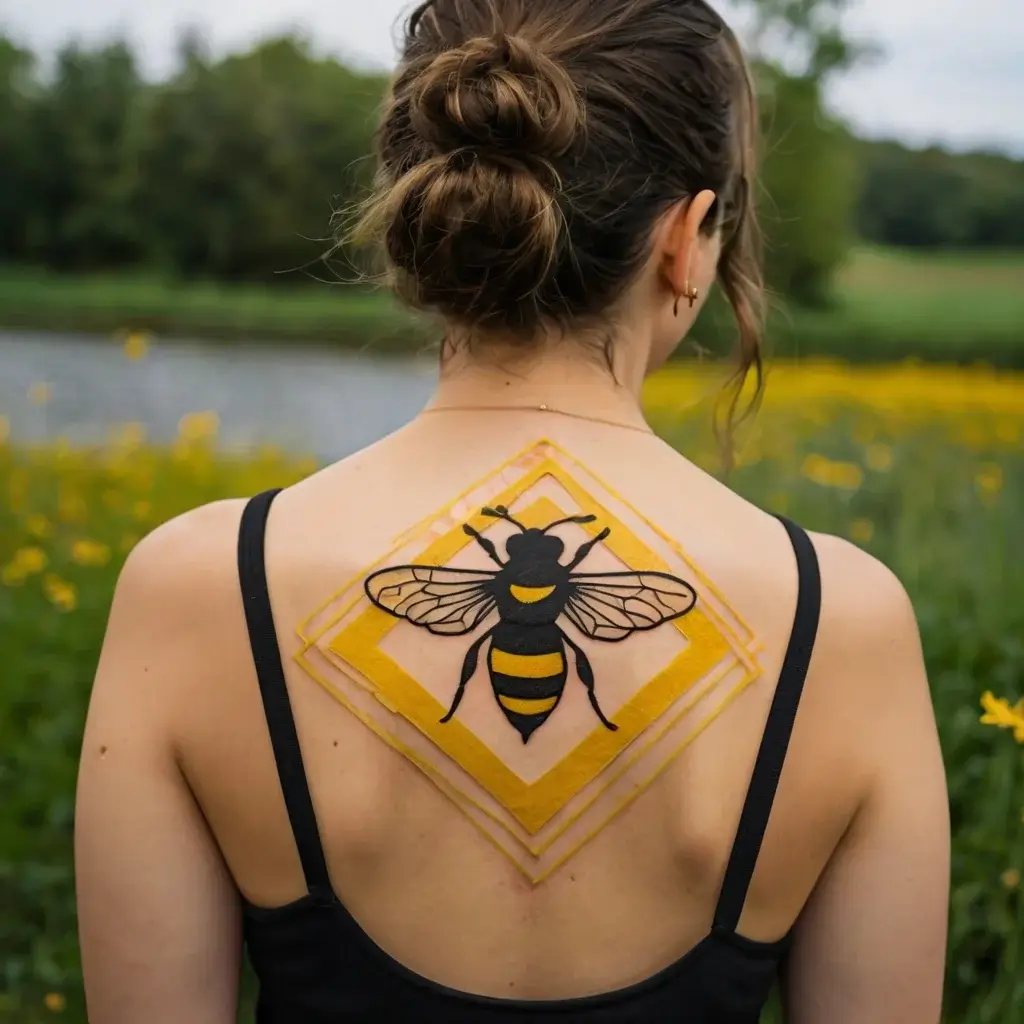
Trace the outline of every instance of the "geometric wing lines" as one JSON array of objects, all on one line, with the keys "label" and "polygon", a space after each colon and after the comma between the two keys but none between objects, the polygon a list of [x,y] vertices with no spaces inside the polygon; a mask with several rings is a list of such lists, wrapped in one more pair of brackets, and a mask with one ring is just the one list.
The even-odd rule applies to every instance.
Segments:
[{"label": "geometric wing lines", "polygon": [[659,572],[618,572],[598,574],[575,574],[570,577],[571,591],[565,614],[583,634],[593,639],[608,642],[619,642],[635,632],[653,629],[666,622],[683,616],[693,608],[697,599],[696,591],[688,584],[674,576]]},{"label": "geometric wing lines", "polygon": [[495,607],[490,584],[497,573],[490,571],[466,570],[418,565],[405,565],[375,572],[365,580],[365,590],[371,602],[379,608],[438,635],[459,636],[471,633]]}]

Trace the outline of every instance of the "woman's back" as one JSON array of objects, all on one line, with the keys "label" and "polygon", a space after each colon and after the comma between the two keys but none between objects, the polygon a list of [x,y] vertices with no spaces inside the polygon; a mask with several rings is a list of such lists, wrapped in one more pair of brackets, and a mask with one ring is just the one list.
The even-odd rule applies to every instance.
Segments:
[{"label": "woman's back", "polygon": [[[334,891],[371,939],[407,969],[457,990],[512,999],[565,999],[605,992],[640,982],[677,961],[708,934],[796,611],[797,575],[792,547],[781,524],[738,498],[652,437],[542,415],[453,414],[428,418],[277,498],[266,542],[269,591],[300,743]],[[651,522],[682,543],[701,576],[694,589],[715,593],[749,628],[761,673],[690,743],[703,715],[677,737],[686,747],[648,784],[660,761],[627,768],[627,786],[644,792],[610,820],[593,819],[594,834],[539,886],[475,828],[460,802],[342,706],[297,663],[300,626],[350,579],[359,579],[412,528],[541,436],[550,439]],[[898,929],[911,882],[927,888],[943,881],[927,820],[942,790],[922,680],[901,589],[883,568],[840,540],[816,538],[823,583],[820,628],[778,794],[737,931],[747,939],[768,944],[787,936],[831,857],[838,879],[818,897],[829,914],[798,951],[812,970],[871,977],[875,958],[899,962],[899,949],[886,946],[888,926]],[[198,511],[149,538],[132,611],[150,642],[140,654],[186,778],[245,901],[257,908],[283,907],[303,898],[307,888],[283,801],[246,634],[235,558],[241,505],[227,503]],[[900,820],[889,822],[874,860],[851,867],[866,891],[846,891],[834,852],[855,817],[875,797],[880,777],[892,789]],[[600,697],[611,708],[636,681],[610,675],[599,644],[589,654]],[[452,451],[470,416],[479,439],[465,441],[459,456],[429,466],[424,452]],[[587,700],[567,701],[557,711],[601,728]],[[342,691],[345,667],[317,670],[320,680]],[[482,671],[472,680],[481,700],[496,704]],[[858,927],[879,928],[870,950],[861,948]],[[424,643],[468,647],[471,641],[425,635]],[[250,927],[288,928],[251,912]],[[919,847],[912,844],[918,814],[925,830]],[[350,934],[326,930],[342,948]],[[642,650],[647,635],[623,641]],[[938,937],[943,921],[938,916],[928,926]],[[454,694],[456,678],[436,682]],[[270,949],[289,948],[275,933]],[[884,996],[898,1007],[899,991]]]},{"label": "woman's back", "polygon": [[738,315],[744,371],[759,362],[749,156],[750,89],[734,42],[709,7],[686,0],[589,1],[433,0],[416,11],[380,139],[382,173],[366,224],[382,235],[400,290],[416,304],[441,312],[448,324],[440,385],[430,409],[403,430],[274,498],[208,506],[160,529],[134,552],[119,584],[85,738],[77,822],[79,899],[90,1010],[94,1023],[233,1020],[242,930],[261,983],[261,1022],[532,1019],[754,1023],[785,955],[791,1016],[799,1022],[924,1024],[938,1017],[949,844],[943,775],[912,610],[889,571],[841,540],[808,536],[745,502],[652,435],[638,407],[642,379],[677,346],[716,277]]}]

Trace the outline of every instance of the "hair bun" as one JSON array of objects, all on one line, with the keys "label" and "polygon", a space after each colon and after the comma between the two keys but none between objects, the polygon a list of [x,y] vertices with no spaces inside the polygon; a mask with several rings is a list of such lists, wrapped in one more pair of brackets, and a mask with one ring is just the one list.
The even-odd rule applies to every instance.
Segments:
[{"label": "hair bun", "polygon": [[500,34],[489,37],[476,37],[437,55],[423,72],[411,95],[410,114],[412,129],[441,153],[467,148],[486,158],[488,151],[500,156],[554,159],[566,154],[575,145],[584,122],[584,109],[578,91],[566,68],[539,50],[532,42],[516,34]]}]

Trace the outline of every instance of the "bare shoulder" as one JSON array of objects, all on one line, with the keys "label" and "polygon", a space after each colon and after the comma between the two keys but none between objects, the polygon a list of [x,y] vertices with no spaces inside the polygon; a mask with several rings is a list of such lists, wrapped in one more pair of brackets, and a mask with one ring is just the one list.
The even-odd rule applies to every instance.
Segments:
[{"label": "bare shoulder", "polygon": [[820,565],[822,584],[822,609],[812,671],[840,715],[859,731],[858,746],[867,752],[873,748],[872,737],[883,745],[912,727],[934,731],[934,720],[918,626],[910,597],[896,574],[879,560],[839,537],[814,533],[813,539]]},{"label": "bare shoulder", "polygon": [[165,697],[174,700],[202,683],[202,675],[220,670],[226,647],[223,640],[241,618],[236,561],[237,533],[244,502],[231,500],[203,506],[167,522],[143,539],[128,557],[117,583],[93,695],[94,704],[104,692],[117,698],[117,703],[129,708],[144,700],[149,707],[166,706]]},{"label": "bare shoulder", "polygon": [[911,631],[916,634],[916,623],[910,598],[898,576],[881,561],[846,540],[832,535],[815,533],[811,535],[819,561],[822,579],[822,608],[823,622],[839,616],[847,628],[844,632],[848,637],[862,639],[868,636],[880,639]]},{"label": "bare shoulder", "polygon": [[163,524],[143,539],[129,555],[118,580],[111,617],[126,617],[134,621],[157,613],[162,624],[169,625],[182,619],[213,624],[209,618],[227,592],[237,589],[236,553],[238,528],[245,501],[226,500],[199,507]]}]

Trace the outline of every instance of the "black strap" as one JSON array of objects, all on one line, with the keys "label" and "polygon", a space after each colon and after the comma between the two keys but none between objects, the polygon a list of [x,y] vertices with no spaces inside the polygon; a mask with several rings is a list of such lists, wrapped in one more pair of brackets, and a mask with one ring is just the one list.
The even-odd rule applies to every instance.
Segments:
[{"label": "black strap", "polygon": [[813,544],[805,531],[785,518],[778,517],[785,527],[795,552],[798,575],[798,595],[791,635],[746,796],[714,918],[714,927],[734,931],[738,925],[769,819],[784,763],[818,628],[821,597],[820,573]]},{"label": "black strap", "polygon": [[334,897],[317,825],[286,685],[268,589],[265,561],[265,535],[270,508],[280,490],[259,494],[247,504],[241,519],[238,548],[238,568],[248,633],[281,787],[309,893],[317,902],[333,902]]}]

